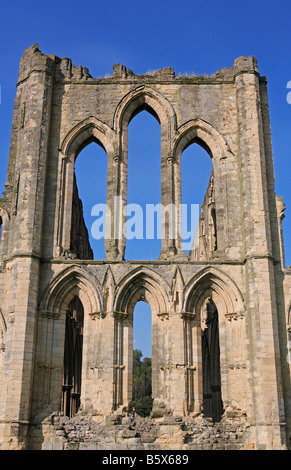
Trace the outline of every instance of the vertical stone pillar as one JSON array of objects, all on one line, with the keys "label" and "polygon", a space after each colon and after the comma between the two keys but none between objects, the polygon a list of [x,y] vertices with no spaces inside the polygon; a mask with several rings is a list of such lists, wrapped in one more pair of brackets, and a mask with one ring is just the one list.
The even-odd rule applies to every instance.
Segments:
[{"label": "vertical stone pillar", "polygon": [[92,412],[95,414],[102,416],[110,415],[113,409],[114,393],[114,388],[113,379],[115,370],[113,361],[114,355],[114,342],[115,320],[111,312],[107,312],[106,315],[101,315],[100,312],[93,312],[84,327],[84,347],[83,366],[82,381],[81,404],[83,410],[89,413]]},{"label": "vertical stone pillar", "polygon": [[251,368],[251,376],[252,402],[250,406],[252,410],[256,440],[256,448],[261,449],[268,448],[271,441],[275,449],[285,445],[284,436],[284,414],[279,351],[277,311],[271,234],[268,195],[269,188],[266,173],[266,160],[264,144],[264,132],[262,120],[260,96],[260,83],[255,58],[238,58],[234,64],[237,106],[239,141],[239,155],[241,167],[242,201],[243,206],[245,263],[247,286],[248,329],[250,337],[249,351]]},{"label": "vertical stone pillar", "polygon": [[128,345],[128,338],[126,326],[126,316],[119,312],[114,312],[114,340],[113,363],[113,409],[117,410],[128,404],[129,395],[128,397],[129,390],[128,387],[130,379]]},{"label": "vertical stone pillar", "polygon": [[170,411],[170,402],[171,390],[170,391],[171,384],[170,375],[171,371],[170,356],[170,343],[171,339],[170,326],[170,322],[168,313],[157,313],[153,308],[152,313],[152,394],[153,402],[152,417],[162,417]]},{"label": "vertical stone pillar", "polygon": [[116,186],[115,193],[118,197],[118,227],[117,231],[119,235],[118,239],[116,241],[116,245],[118,248],[117,252],[119,260],[123,260],[125,255],[126,247],[126,215],[127,201],[128,179],[128,122],[124,120],[122,122],[121,128],[119,129],[120,135],[118,136],[120,140],[119,147],[119,154],[115,161],[115,170],[116,180],[115,184]]},{"label": "vertical stone pillar", "polygon": [[170,394],[170,407],[173,414],[174,415],[182,416],[190,414],[194,409],[195,397],[194,389],[195,375],[195,369],[193,359],[193,347],[192,330],[193,325],[192,321],[193,314],[182,312],[184,313],[175,313],[171,319],[171,371]]},{"label": "vertical stone pillar", "polygon": [[9,237],[10,256],[13,257],[9,304],[8,308],[10,320],[6,346],[2,389],[0,422],[6,428],[4,433],[0,433],[2,438],[2,448],[22,449],[26,446],[31,405],[35,341],[36,317],[38,302],[39,262],[41,252],[44,194],[52,94],[54,71],[54,58],[43,55],[36,45],[25,51],[20,66],[17,96],[18,110],[14,114],[14,126],[18,127],[18,132],[13,138],[18,140],[12,142],[9,158],[11,169],[13,165],[14,172],[9,175],[9,185],[13,186],[14,200],[11,199],[12,216]]},{"label": "vertical stone pillar", "polygon": [[163,184],[164,189],[166,187],[165,196],[162,192],[162,203],[165,210],[164,217],[165,217],[164,222],[164,232],[165,237],[162,243],[162,252],[166,252],[166,257],[172,257],[177,254],[177,250],[176,243],[177,245],[178,227],[178,215],[177,208],[175,203],[174,172],[174,161],[172,156],[168,156],[165,164],[162,163],[162,173],[166,179]]},{"label": "vertical stone pillar", "polygon": [[160,259],[166,259],[171,258],[176,255],[177,251],[176,245],[177,237],[177,230],[178,224],[177,215],[175,211],[175,192],[174,169],[174,160],[171,147],[171,125],[170,120],[161,123],[161,184],[162,224],[162,249],[160,255]]},{"label": "vertical stone pillar", "polygon": [[108,165],[107,188],[107,206],[109,209],[109,214],[106,215],[106,238],[105,242],[106,260],[121,261],[124,259],[125,247],[125,243],[122,228],[123,230],[123,214],[124,202],[122,203],[124,199],[124,181],[121,182],[122,164],[120,155],[116,151],[116,154],[108,155]]}]

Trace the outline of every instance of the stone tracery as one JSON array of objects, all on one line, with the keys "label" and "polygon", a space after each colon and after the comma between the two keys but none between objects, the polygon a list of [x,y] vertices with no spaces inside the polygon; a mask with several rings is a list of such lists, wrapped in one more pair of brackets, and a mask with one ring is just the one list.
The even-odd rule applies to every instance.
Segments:
[{"label": "stone tracery", "polygon": [[[290,397],[289,369],[283,361],[287,337],[286,306],[290,303],[291,287],[289,271],[283,266],[282,239],[276,211],[276,196],[265,173],[272,166],[272,156],[265,144],[270,137],[267,117],[261,103],[267,96],[265,79],[259,76],[255,58],[237,58],[232,68],[223,69],[210,78],[193,77],[178,78],[170,67],[146,76],[138,76],[124,66],[116,65],[111,79],[93,79],[85,67],[74,67],[70,60],[43,55],[36,45],[26,51],[21,62],[6,188],[0,207],[3,229],[0,247],[0,281],[2,332],[6,348],[0,356],[1,392],[0,435],[2,448],[41,448],[51,442],[51,435],[40,435],[50,417],[61,410],[62,387],[71,387],[73,383],[64,381],[64,358],[72,359],[64,344],[71,328],[78,316],[78,344],[82,344],[82,355],[77,355],[78,397],[73,405],[69,392],[65,397],[70,404],[68,414],[76,411],[102,419],[117,420],[124,416],[131,400],[132,323],[134,306],[140,300],[148,301],[152,311],[153,371],[153,418],[167,425],[180,422],[193,424],[197,416],[203,420],[203,412],[226,427],[228,416],[239,416],[248,429],[240,448],[285,447],[285,422],[290,435],[291,417],[283,402]],[[179,239],[172,238],[168,221],[159,260],[128,262],[124,260],[126,240],[113,235],[105,240],[106,260],[90,259],[72,246],[71,233],[75,159],[84,146],[94,141],[106,151],[108,160],[107,203],[112,210],[115,196],[121,197],[123,208],[127,200],[127,128],[131,118],[144,109],[152,113],[161,125],[161,201],[163,205],[179,203],[181,193],[180,156],[193,141],[206,149],[214,163],[202,221],[207,249],[185,259]],[[169,447],[194,445],[193,434],[184,439],[179,433],[179,445],[170,440]],[[109,221],[122,227],[124,218]],[[12,397],[10,383],[15,385]],[[206,212],[212,217],[207,223]]]}]

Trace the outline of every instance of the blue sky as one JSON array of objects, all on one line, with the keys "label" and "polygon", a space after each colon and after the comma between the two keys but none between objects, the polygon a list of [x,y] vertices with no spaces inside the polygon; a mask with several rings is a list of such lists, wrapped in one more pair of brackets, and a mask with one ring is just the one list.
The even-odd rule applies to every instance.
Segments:
[{"label": "blue sky", "polygon": [[[0,55],[0,76],[1,94],[0,117],[1,128],[0,151],[0,185],[3,191],[6,176],[13,107],[20,59],[25,49],[38,42],[42,53],[70,57],[76,66],[81,65],[88,67],[91,75],[98,78],[111,73],[113,64],[120,62],[138,74],[168,66],[174,67],[176,74],[181,73],[211,74],[223,67],[231,67],[236,57],[254,55],[258,61],[260,74],[267,75],[276,180],[276,192],[284,197],[286,207],[284,225],[286,264],[291,266],[291,245],[290,241],[291,225],[291,195],[290,186],[291,164],[290,154],[291,144],[291,104],[287,103],[287,84],[291,79],[290,53],[291,49],[291,0],[263,1],[259,0],[213,1],[204,2],[192,0],[159,0],[142,2],[109,0],[83,3],[74,0],[68,1],[15,1],[1,3]],[[153,135],[159,136],[155,121],[150,116]],[[131,122],[138,127],[138,116]],[[154,143],[156,153],[159,145]]]}]

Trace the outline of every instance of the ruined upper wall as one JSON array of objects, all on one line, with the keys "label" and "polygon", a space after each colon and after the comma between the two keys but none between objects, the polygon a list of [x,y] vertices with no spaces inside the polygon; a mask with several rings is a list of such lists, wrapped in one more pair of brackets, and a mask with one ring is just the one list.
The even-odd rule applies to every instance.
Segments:
[{"label": "ruined upper wall", "polygon": [[[43,256],[52,257],[53,246],[62,247],[56,227],[62,220],[54,202],[63,196],[56,194],[56,188],[61,188],[63,183],[59,181],[64,158],[77,158],[79,151],[93,139],[102,145],[108,156],[108,197],[109,203],[117,191],[118,185],[122,184],[122,195],[126,200],[127,184],[126,176],[127,155],[127,138],[124,133],[131,119],[140,111],[149,110],[161,123],[161,164],[163,204],[168,204],[171,194],[180,194],[178,175],[175,181],[175,190],[169,190],[168,160],[176,157],[177,174],[181,154],[190,143],[198,140],[204,148],[209,147],[214,166],[216,186],[218,243],[223,255],[233,259],[243,256],[246,250],[243,237],[246,232],[251,246],[255,246],[259,253],[263,250],[257,222],[259,211],[254,210],[247,230],[241,228],[243,209],[238,188],[241,181],[249,198],[252,190],[254,202],[258,201],[257,192],[261,182],[250,178],[250,174],[260,175],[260,161],[266,158],[272,163],[272,155],[264,150],[269,139],[267,123],[261,126],[260,92],[265,86],[265,81],[259,77],[257,62],[254,57],[238,57],[231,68],[223,68],[210,77],[193,75],[177,76],[171,66],[139,76],[121,64],[114,64],[112,76],[93,78],[85,66],[76,67],[69,58],[60,58],[54,55],[44,55],[36,44],[25,51],[21,60],[17,94],[14,113],[8,176],[9,185],[5,195],[6,210],[14,210],[18,187],[15,176],[19,177],[21,189],[29,175],[27,191],[31,189],[31,180],[35,179],[36,190],[44,197],[44,233],[42,238]],[[45,167],[47,174],[46,179],[41,174],[37,182],[36,169]],[[39,142],[43,142],[43,161],[39,167]],[[265,251],[270,254],[269,239],[266,235]],[[118,182],[114,167],[115,163],[120,166]],[[268,176],[268,187],[273,188],[272,178]],[[28,132],[35,137],[28,140],[24,139]],[[254,231],[258,231],[258,242],[254,242]],[[14,251],[17,240],[10,243]],[[41,205],[41,199],[30,196],[36,201]],[[31,160],[27,161],[27,155],[34,155]],[[29,226],[31,219],[30,215],[27,220]],[[261,224],[265,225],[263,214]],[[257,165],[256,171],[250,167]],[[36,221],[43,219],[35,216]],[[257,155],[252,151],[257,148]],[[251,205],[248,200],[246,207]],[[54,239],[52,233],[55,229]]]},{"label": "ruined upper wall", "polygon": [[[136,74],[125,66],[120,64],[113,65],[112,75],[107,75],[102,78],[95,78],[90,75],[88,68],[81,66],[75,66],[69,58],[60,58],[54,55],[44,55],[36,44],[25,51],[21,60],[19,72],[18,86],[22,93],[21,102],[28,101],[30,96],[30,91],[25,85],[28,78],[38,72],[45,72],[47,76],[53,77],[54,86],[53,95],[53,106],[62,108],[61,112],[65,117],[60,124],[59,135],[61,142],[70,130],[78,123],[90,116],[95,116],[103,122],[112,127],[115,110],[125,95],[138,86],[143,85],[151,86],[164,96],[174,109],[177,128],[186,122],[198,116],[215,126],[227,139],[232,151],[236,153],[237,142],[234,137],[237,133],[236,97],[235,80],[242,73],[252,73],[259,76],[257,62],[254,57],[240,57],[235,60],[232,67],[219,69],[213,76],[181,74],[176,75],[173,67],[168,67],[141,75]],[[120,87],[121,82],[125,88]],[[54,122],[56,126],[56,117]]]},{"label": "ruined upper wall", "polygon": [[206,75],[184,74],[176,75],[173,67],[167,67],[141,75],[136,74],[125,66],[118,63],[113,66],[112,76],[108,75],[104,77],[92,77],[89,72],[89,68],[82,66],[75,66],[70,58],[60,58],[54,55],[44,55],[39,49],[38,44],[34,44],[25,51],[21,60],[19,72],[19,82],[25,80],[31,72],[47,70],[55,73],[56,81],[65,80],[81,81],[93,80],[97,82],[102,81],[107,81],[124,80],[134,82],[144,81],[151,82],[168,81],[178,83],[191,83],[199,81],[205,82],[226,81],[233,81],[236,75],[243,72],[252,71],[258,74],[258,68],[257,61],[253,56],[247,57],[241,56],[234,61],[233,67],[220,69],[214,74],[210,76]]}]

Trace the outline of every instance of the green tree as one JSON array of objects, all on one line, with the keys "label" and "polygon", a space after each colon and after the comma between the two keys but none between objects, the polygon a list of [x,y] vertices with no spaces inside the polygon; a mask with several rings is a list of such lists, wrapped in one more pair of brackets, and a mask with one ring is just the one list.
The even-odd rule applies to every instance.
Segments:
[{"label": "green tree", "polygon": [[137,414],[141,417],[147,417],[150,415],[152,408],[153,400],[151,396],[147,396],[139,398],[135,404],[135,410]]},{"label": "green tree", "polygon": [[132,404],[135,408],[137,414],[142,417],[150,416],[153,401],[151,396],[152,392],[152,373],[151,358],[144,358],[142,361],[142,351],[136,348],[133,352],[133,391]]}]

